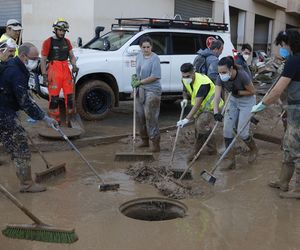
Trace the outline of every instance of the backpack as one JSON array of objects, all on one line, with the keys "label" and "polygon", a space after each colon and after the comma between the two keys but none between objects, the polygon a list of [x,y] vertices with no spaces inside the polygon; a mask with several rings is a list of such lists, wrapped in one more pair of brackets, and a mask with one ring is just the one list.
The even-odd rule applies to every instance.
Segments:
[{"label": "backpack", "polygon": [[195,72],[202,73],[200,74],[204,74],[206,75],[207,73],[207,69],[208,71],[206,63],[206,57],[201,54],[198,54],[194,60],[193,64],[195,69]]}]

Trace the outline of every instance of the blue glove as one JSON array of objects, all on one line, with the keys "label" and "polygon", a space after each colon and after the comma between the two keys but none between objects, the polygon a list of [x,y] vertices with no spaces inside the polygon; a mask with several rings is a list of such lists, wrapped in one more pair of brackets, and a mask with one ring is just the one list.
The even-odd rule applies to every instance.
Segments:
[{"label": "blue glove", "polygon": [[187,124],[189,123],[189,119],[185,118],[183,119],[178,121],[177,123],[177,127],[183,128],[181,127],[183,127]]},{"label": "blue glove", "polygon": [[256,113],[262,111],[266,108],[266,105],[261,102],[259,102],[259,103],[253,106],[251,112],[252,113]]},{"label": "blue glove", "polygon": [[59,126],[58,122],[54,119],[50,117],[47,115],[45,115],[43,119],[48,126],[54,128],[54,129]]}]

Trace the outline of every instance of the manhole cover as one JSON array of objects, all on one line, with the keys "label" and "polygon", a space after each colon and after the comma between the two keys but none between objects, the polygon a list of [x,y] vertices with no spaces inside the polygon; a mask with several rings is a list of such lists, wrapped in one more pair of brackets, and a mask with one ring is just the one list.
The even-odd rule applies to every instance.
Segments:
[{"label": "manhole cover", "polygon": [[139,220],[152,221],[161,221],[174,219],[179,218],[183,218],[186,214],[187,208],[185,204],[176,200],[166,198],[154,197],[150,197],[148,198],[144,198],[136,199],[126,202],[120,206],[121,213],[128,217]]}]

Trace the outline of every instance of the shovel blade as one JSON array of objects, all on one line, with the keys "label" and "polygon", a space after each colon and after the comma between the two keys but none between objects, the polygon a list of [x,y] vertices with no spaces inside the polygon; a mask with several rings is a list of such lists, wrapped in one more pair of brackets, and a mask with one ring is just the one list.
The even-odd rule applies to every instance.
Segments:
[{"label": "shovel blade", "polygon": [[200,175],[204,180],[213,185],[214,185],[216,181],[216,177],[207,171],[205,170],[203,170]]}]

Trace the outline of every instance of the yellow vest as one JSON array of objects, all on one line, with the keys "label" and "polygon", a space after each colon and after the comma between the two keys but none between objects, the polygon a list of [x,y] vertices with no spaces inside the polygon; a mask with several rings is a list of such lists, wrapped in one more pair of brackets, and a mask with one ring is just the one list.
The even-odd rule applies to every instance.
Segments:
[{"label": "yellow vest", "polygon": [[[195,73],[195,79],[193,83],[192,82],[193,88],[193,90],[190,85],[191,84],[188,84],[183,81],[182,81],[186,89],[190,95],[191,97],[191,102],[192,106],[194,106],[196,102],[196,96],[198,92],[198,91],[202,85],[209,84],[210,88],[209,92],[202,102],[200,108],[198,112],[205,111],[213,111],[214,104],[213,99],[214,99],[215,87],[214,83],[210,80],[210,78],[203,74]],[[222,108],[223,104],[224,104],[223,100],[221,100],[218,108]]]},{"label": "yellow vest", "polygon": [[[4,35],[3,33],[0,39],[0,42],[3,42],[9,39],[11,37],[7,36],[4,32]],[[18,56],[19,52],[18,54],[18,48],[17,46],[15,53],[15,57]]]}]

